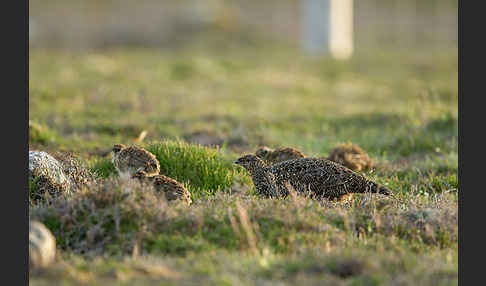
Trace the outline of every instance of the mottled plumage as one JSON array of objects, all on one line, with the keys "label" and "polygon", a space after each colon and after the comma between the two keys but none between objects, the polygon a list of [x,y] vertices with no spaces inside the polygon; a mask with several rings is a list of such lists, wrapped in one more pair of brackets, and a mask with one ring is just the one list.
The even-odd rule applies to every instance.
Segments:
[{"label": "mottled plumage", "polygon": [[285,197],[290,193],[285,183],[288,183],[300,194],[308,195],[314,198],[318,198],[340,199],[345,195],[351,193],[364,193],[366,192],[390,195],[392,192],[386,188],[375,183],[367,179],[361,175],[343,166],[326,159],[312,158],[303,158],[286,161],[269,166],[266,166],[264,162],[255,155],[245,155],[234,162],[244,167],[251,175],[258,194],[268,197]]},{"label": "mottled plumage", "polygon": [[156,191],[164,194],[167,200],[171,201],[179,199],[185,202],[189,205],[192,203],[190,193],[182,184],[175,180],[171,178],[161,174],[153,176],[146,176],[145,171],[139,171],[133,176],[143,182],[153,184]]},{"label": "mottled plumage", "polygon": [[274,150],[265,146],[258,149],[255,154],[261,159],[265,161],[266,164],[274,164],[294,159],[303,158],[307,157],[303,153],[293,148],[287,147],[282,147]]},{"label": "mottled plumage", "polygon": [[146,174],[146,176],[154,176],[160,173],[160,165],[155,155],[140,147],[134,146],[127,147],[122,144],[115,144],[112,149],[112,161],[115,167],[121,176],[133,177],[133,175],[139,171],[144,171]]},{"label": "mottled plumage", "polygon": [[340,164],[352,170],[356,170],[360,171],[373,168],[374,166],[374,162],[362,148],[355,144],[349,143],[345,143],[339,145],[332,150],[328,158],[328,159],[332,161]]},{"label": "mottled plumage", "polygon": [[[374,168],[374,162],[362,148],[355,144],[349,143],[341,144],[334,148],[327,159],[344,166],[352,170],[362,171],[368,169]],[[268,165],[270,165],[294,159],[303,158],[308,157],[301,152],[293,148],[286,147],[282,147],[275,150],[267,147],[263,147],[259,149],[254,153]]]}]

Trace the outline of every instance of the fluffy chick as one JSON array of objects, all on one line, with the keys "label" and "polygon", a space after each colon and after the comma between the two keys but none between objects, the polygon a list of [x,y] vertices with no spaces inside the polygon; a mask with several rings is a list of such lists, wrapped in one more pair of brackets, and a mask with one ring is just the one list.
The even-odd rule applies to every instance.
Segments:
[{"label": "fluffy chick", "polygon": [[279,163],[284,161],[307,157],[303,153],[293,148],[287,147],[283,147],[275,149],[275,150],[265,146],[259,148],[255,153],[256,156],[265,161],[267,165]]},{"label": "fluffy chick", "polygon": [[190,205],[192,201],[190,193],[182,184],[175,180],[171,178],[161,174],[153,176],[147,176],[144,171],[139,171],[133,176],[141,182],[152,184],[157,192],[163,193],[168,201],[176,200],[179,199]]},{"label": "fluffy chick", "polygon": [[352,170],[356,170],[361,171],[368,169],[372,169],[374,166],[374,162],[368,155],[364,150],[357,145],[352,143],[343,143],[345,144],[340,144],[332,150],[328,158],[330,160],[337,163],[342,165]]},{"label": "fluffy chick", "polygon": [[115,167],[122,177],[133,177],[136,172],[140,171],[144,171],[147,176],[154,176],[160,173],[160,165],[155,155],[144,149],[140,147],[134,146],[130,146],[128,147],[122,144],[115,144],[112,149],[112,161]]},{"label": "fluffy chick", "polygon": [[[374,168],[374,162],[362,148],[355,144],[349,143],[345,143],[339,145],[333,149],[327,159],[344,166],[352,170],[362,171]],[[289,160],[308,157],[301,152],[293,148],[286,147],[282,147],[274,150],[265,146],[258,149],[255,154],[268,165],[274,164]]]}]

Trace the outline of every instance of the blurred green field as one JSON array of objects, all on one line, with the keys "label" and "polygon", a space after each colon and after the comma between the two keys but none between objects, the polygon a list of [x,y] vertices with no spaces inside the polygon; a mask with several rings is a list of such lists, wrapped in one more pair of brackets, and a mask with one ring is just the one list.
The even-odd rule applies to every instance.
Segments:
[{"label": "blurred green field", "polygon": [[[248,285],[279,284],[336,285],[457,285],[457,245],[458,90],[457,51],[361,51],[349,62],[303,57],[291,49],[268,45],[257,49],[248,47],[206,48],[192,46],[173,51],[146,49],[114,49],[71,53],[53,50],[31,50],[29,57],[29,144],[31,149],[48,151],[61,150],[76,152],[92,170],[112,183],[62,199],[51,205],[30,206],[31,217],[43,221],[55,234],[60,254],[57,265],[43,274],[30,276],[31,285],[79,285],[144,285],[154,283],[173,285]],[[359,196],[349,203],[311,201],[303,199],[270,200],[254,196],[251,180],[242,169],[231,164],[240,155],[255,151],[258,145],[295,147],[310,156],[326,156],[337,143],[350,141],[358,144],[376,161],[377,169],[365,175],[397,192],[394,198]],[[107,153],[115,143],[139,144],[154,152],[166,173],[187,184],[194,201],[191,207],[160,202],[142,189],[136,197],[119,196],[124,184],[118,180]],[[220,147],[203,147],[182,141],[197,142],[197,136],[219,143]],[[142,258],[130,259],[135,245],[139,245]],[[148,136],[140,144],[134,141],[144,129]],[[142,231],[141,243],[136,235]]]}]

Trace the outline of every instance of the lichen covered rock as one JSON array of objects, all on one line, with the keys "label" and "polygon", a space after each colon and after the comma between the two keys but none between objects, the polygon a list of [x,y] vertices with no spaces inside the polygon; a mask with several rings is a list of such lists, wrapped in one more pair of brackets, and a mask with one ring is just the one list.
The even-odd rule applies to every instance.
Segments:
[{"label": "lichen covered rock", "polygon": [[29,151],[29,173],[30,191],[29,198],[35,202],[39,200],[46,199],[46,197],[56,197],[62,194],[68,194],[92,182],[95,182],[96,178],[78,159],[73,153],[55,152],[52,156],[45,152],[33,151]]},{"label": "lichen covered rock", "polygon": [[63,170],[64,174],[67,176],[71,183],[73,189],[78,189],[90,183],[95,181],[95,177],[93,173],[89,169],[85,167],[75,154],[67,152],[57,152],[52,155],[61,163]]},{"label": "lichen covered rock", "polygon": [[72,183],[68,176],[64,172],[62,164],[48,153],[40,151],[29,151],[29,182],[31,182],[31,191],[30,195],[31,199],[36,200],[43,198],[47,194],[52,196],[56,196],[62,193],[71,193]]}]

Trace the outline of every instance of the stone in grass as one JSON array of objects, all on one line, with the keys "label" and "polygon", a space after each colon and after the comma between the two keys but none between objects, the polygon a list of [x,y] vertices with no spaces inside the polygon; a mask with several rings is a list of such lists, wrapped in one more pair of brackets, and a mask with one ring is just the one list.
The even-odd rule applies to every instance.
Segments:
[{"label": "stone in grass", "polygon": [[37,201],[48,196],[55,197],[61,194],[65,194],[70,193],[97,180],[95,177],[78,159],[73,153],[55,152],[52,156],[48,153],[35,151],[29,151],[29,179],[31,183],[31,189],[30,198]]},{"label": "stone in grass", "polygon": [[64,174],[68,177],[71,182],[72,187],[78,189],[91,183],[97,181],[94,175],[89,169],[84,166],[75,154],[68,152],[55,152],[52,156],[56,159],[61,163],[63,170]]},{"label": "stone in grass", "polygon": [[56,253],[56,243],[55,238],[46,226],[41,223],[37,221],[30,221],[29,226],[29,268],[35,270],[41,269],[47,267],[55,261]]},{"label": "stone in grass", "polygon": [[29,181],[33,185],[31,189],[32,193],[30,195],[33,200],[37,200],[42,198],[46,195],[57,196],[63,193],[71,193],[72,183],[63,170],[63,165],[57,160],[46,152],[38,151],[29,151]]}]

